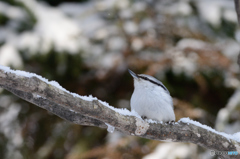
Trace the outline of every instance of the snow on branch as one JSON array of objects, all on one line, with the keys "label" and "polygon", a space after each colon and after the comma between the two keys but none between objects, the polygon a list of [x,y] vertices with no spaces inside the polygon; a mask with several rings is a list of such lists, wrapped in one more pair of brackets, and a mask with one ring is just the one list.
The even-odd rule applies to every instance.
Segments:
[{"label": "snow on branch", "polygon": [[[1,87],[11,92],[17,96],[42,108],[68,121],[81,125],[95,126],[102,128],[107,128],[109,132],[113,132],[115,129],[123,133],[149,139],[158,140],[165,140],[175,142],[187,142],[196,144],[215,151],[237,151],[240,155],[240,132],[232,135],[217,131],[205,125],[199,123],[188,118],[183,118],[172,124],[161,123],[151,120],[142,120],[137,114],[126,109],[118,109],[108,105],[107,103],[97,99],[97,98],[90,96],[81,96],[70,92],[60,86],[57,82],[48,80],[40,76],[35,74],[17,70],[16,71],[12,70],[8,67],[0,66],[0,87]],[[230,156],[224,153],[220,158],[240,158],[236,155]]]}]

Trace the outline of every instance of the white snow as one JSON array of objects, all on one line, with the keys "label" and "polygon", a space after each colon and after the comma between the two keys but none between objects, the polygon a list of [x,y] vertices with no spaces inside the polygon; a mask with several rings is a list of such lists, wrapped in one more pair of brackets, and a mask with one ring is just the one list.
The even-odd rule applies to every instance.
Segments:
[{"label": "white snow", "polygon": [[[240,89],[236,89],[234,93],[229,99],[227,105],[219,111],[216,120],[215,129],[219,131],[224,131],[228,133],[234,133],[239,131],[239,121],[234,122],[231,124],[227,124],[232,113],[236,110],[239,105],[240,101]],[[230,131],[232,132],[229,132]]]},{"label": "white snow", "polygon": [[128,8],[129,9],[127,9],[120,11],[120,15],[119,16],[123,19],[129,19],[133,17],[133,12],[132,14],[133,11],[132,10]]},{"label": "white snow", "polygon": [[138,30],[138,25],[135,23],[131,21],[126,21],[123,25],[123,27],[126,33],[130,35],[134,35],[137,34]]},{"label": "white snow", "polygon": [[[96,64],[100,64],[101,67],[105,69],[112,68],[115,66],[117,66],[121,64],[124,60],[122,56],[120,55],[118,51],[113,51],[115,52],[110,52],[101,57],[98,58],[100,59],[99,62]],[[99,68],[99,65],[98,66]]]},{"label": "white snow", "polygon": [[210,127],[206,125],[204,125],[196,121],[194,121],[188,118],[182,118],[178,121],[181,122],[183,122],[189,124],[189,123],[195,125],[199,127],[201,127],[207,130],[217,134],[221,135],[225,137],[229,140],[231,139],[236,141],[239,142],[240,142],[240,133],[236,133],[232,135],[231,134],[227,134],[223,132],[219,132]]},{"label": "white snow", "polygon": [[145,2],[137,1],[136,2],[132,4],[132,8],[134,12],[139,12],[147,10],[146,9],[146,3]]},{"label": "white snow", "polygon": [[236,132],[238,133],[235,133],[232,135],[235,140],[239,142],[240,142],[240,132]]},{"label": "white snow", "polygon": [[180,159],[187,158],[192,158],[196,157],[193,155],[196,154],[197,150],[197,146],[193,144],[180,143],[170,142],[168,143],[162,143],[157,146],[154,151],[150,153],[143,157],[143,159],[169,159],[182,158]]},{"label": "white snow", "polygon": [[[21,2],[29,8],[34,15],[36,17],[37,21],[36,25],[34,27],[33,32],[29,33],[31,36],[30,38],[36,40],[41,39],[41,43],[38,46],[38,51],[40,50],[41,53],[45,53],[49,51],[51,49],[52,45],[54,45],[56,50],[59,51],[68,51],[71,53],[76,53],[80,48],[79,49],[78,37],[81,33],[81,29],[76,22],[67,16],[60,10],[58,8],[54,8],[47,5],[43,3],[40,3],[36,1],[29,1],[21,0]],[[34,50],[31,45],[31,41],[27,40],[24,44],[25,46],[30,48],[30,50]],[[16,35],[17,40],[23,40],[17,36]]]},{"label": "white snow", "polygon": [[237,42],[240,42],[240,29],[239,29],[235,31],[235,38]]},{"label": "white snow", "polygon": [[34,98],[43,98],[43,97],[37,94],[34,93],[32,94]]},{"label": "white snow", "polygon": [[199,137],[200,137],[202,136],[198,133],[195,134]]},{"label": "white snow", "polygon": [[127,0],[123,0],[119,1],[115,1],[117,2],[116,5],[117,8],[123,10],[127,8],[130,4],[131,3]]},{"label": "white snow", "polygon": [[0,65],[12,65],[14,68],[18,68],[23,66],[23,63],[21,58],[18,52],[15,47],[10,44],[4,44],[0,49]]},{"label": "white snow", "polygon": [[107,130],[108,132],[113,133],[115,129],[115,127],[107,123],[104,123],[108,126]]},{"label": "white snow", "polygon": [[95,1],[97,2],[97,6],[96,7],[100,10],[105,10],[110,9],[114,7],[115,7],[115,6],[118,1],[116,0],[102,0],[100,1]]},{"label": "white snow", "polygon": [[119,36],[117,36],[109,38],[108,42],[108,46],[109,50],[114,51],[118,51],[125,50],[126,46],[127,46],[126,41],[125,39]]},{"label": "white snow", "polygon": [[132,49],[135,51],[140,51],[144,46],[144,45],[143,41],[139,38],[135,38],[135,40],[134,38],[131,44]]},{"label": "white snow", "polygon": [[221,8],[220,4],[213,1],[198,1],[198,3],[197,7],[201,17],[206,21],[212,25],[216,27],[220,25],[221,19]]},{"label": "white snow", "polygon": [[132,115],[137,117],[141,119],[141,117],[135,110],[131,110],[131,113]]},{"label": "white snow", "polygon": [[[18,116],[21,109],[21,107],[19,104],[13,103],[12,104],[9,100],[10,105],[5,106],[4,113],[1,114],[0,119],[0,133],[2,134],[10,140],[11,138],[12,140],[12,144],[17,147],[18,147],[22,144],[23,140],[20,132],[22,132],[19,130],[20,126],[19,124],[15,122]],[[6,143],[7,146],[9,146],[9,143]],[[2,98],[0,100],[2,101],[4,101],[5,100],[1,100]],[[10,126],[13,125],[15,126]]]},{"label": "white snow", "polygon": [[197,63],[198,55],[196,53],[192,52],[187,56],[181,51],[174,51],[176,52],[172,53],[173,63],[172,69],[175,74],[179,74],[183,72],[187,75],[191,77],[196,71],[198,67]]},{"label": "white snow", "polygon": [[6,15],[8,18],[17,20],[21,20],[25,18],[26,14],[24,10],[17,7],[15,7],[6,3],[2,2],[0,2],[0,13]]},{"label": "white snow", "polygon": [[237,23],[237,16],[234,10],[232,9],[225,9],[223,13],[223,18],[231,22],[236,23]]},{"label": "white snow", "polygon": [[147,122],[150,123],[155,123],[153,124],[162,123],[160,124],[164,123],[161,121],[159,122],[155,120],[150,119],[146,119]]},{"label": "white snow", "polygon": [[239,42],[238,42],[235,40],[222,40],[218,42],[217,41],[216,46],[221,49],[223,54],[230,59],[234,61],[238,56],[240,49]]},{"label": "white snow", "polygon": [[201,40],[198,40],[190,38],[186,38],[181,40],[177,43],[177,46],[178,48],[183,50],[187,48],[190,48],[199,49],[199,50],[203,48],[206,49],[208,46],[209,45],[205,42]]},{"label": "white snow", "polygon": [[153,20],[149,18],[145,18],[144,21],[143,19],[139,25],[139,30],[142,32],[147,31],[154,28],[156,25]]}]

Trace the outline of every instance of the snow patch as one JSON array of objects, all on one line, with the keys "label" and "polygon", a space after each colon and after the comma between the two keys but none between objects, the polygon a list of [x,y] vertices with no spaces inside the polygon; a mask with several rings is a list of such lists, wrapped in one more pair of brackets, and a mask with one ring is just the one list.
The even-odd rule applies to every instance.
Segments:
[{"label": "snow patch", "polygon": [[221,8],[220,4],[213,1],[198,1],[198,3],[197,7],[201,17],[206,21],[215,27],[218,27],[220,25],[221,19]]},{"label": "snow patch", "polygon": [[174,141],[170,138],[168,138],[162,141],[168,142],[172,142]]},{"label": "snow patch", "polygon": [[194,158],[192,154],[196,154],[196,145],[190,144],[178,143],[170,142],[168,143],[162,143],[157,146],[154,151],[150,153],[143,157],[141,158],[146,159],[173,159],[180,158],[178,159]]},{"label": "snow patch", "polygon": [[181,122],[189,124],[187,125],[192,124],[207,130],[213,132],[213,133],[221,135],[228,139],[230,142],[230,140],[234,140],[238,142],[240,142],[240,132],[233,134],[234,135],[223,133],[225,132],[219,132],[214,129],[213,129],[210,127],[206,125],[204,125],[196,121],[194,121],[188,118],[182,118],[178,121]]},{"label": "snow patch", "polygon": [[135,23],[131,21],[126,21],[123,25],[123,27],[126,33],[130,35],[134,35],[137,34],[138,30],[138,25]]},{"label": "snow patch", "polygon": [[68,109],[72,112],[76,112],[74,110],[70,109]]},{"label": "snow patch", "polygon": [[163,122],[162,121],[158,121],[151,119],[147,119],[144,121],[148,121],[146,122],[155,124],[160,123],[162,124]]},{"label": "snow patch", "polygon": [[109,133],[113,133],[115,129],[115,127],[107,123],[104,123],[108,126],[107,130]]},{"label": "snow patch", "polygon": [[18,52],[15,47],[9,44],[7,44],[3,45],[0,49],[0,65],[11,65],[16,68],[24,66],[23,65],[23,63],[21,57],[20,57]]},{"label": "snow patch", "polygon": [[195,134],[199,137],[200,137],[202,136],[198,133]]},{"label": "snow patch", "polygon": [[236,149],[239,154],[240,152],[240,146],[237,144],[235,144]]},{"label": "snow patch", "polygon": [[37,94],[34,93],[32,94],[34,98],[41,98],[45,99],[45,98]]},{"label": "snow patch", "polygon": [[[236,132],[238,133],[235,133],[232,135],[237,142],[240,142],[240,132]],[[240,147],[239,146],[239,148],[240,148]],[[240,153],[240,152],[239,151],[239,153]]]},{"label": "snow patch", "polygon": [[137,117],[138,118],[142,119],[141,118],[141,117],[136,111],[132,109],[131,112],[132,115]]}]

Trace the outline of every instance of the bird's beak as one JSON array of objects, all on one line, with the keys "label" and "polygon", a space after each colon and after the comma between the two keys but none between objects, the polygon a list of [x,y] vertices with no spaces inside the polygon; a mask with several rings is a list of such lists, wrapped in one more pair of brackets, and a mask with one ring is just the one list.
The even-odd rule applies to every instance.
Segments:
[{"label": "bird's beak", "polygon": [[132,71],[129,69],[128,70],[129,72],[133,78],[138,78],[137,74],[136,74]]}]

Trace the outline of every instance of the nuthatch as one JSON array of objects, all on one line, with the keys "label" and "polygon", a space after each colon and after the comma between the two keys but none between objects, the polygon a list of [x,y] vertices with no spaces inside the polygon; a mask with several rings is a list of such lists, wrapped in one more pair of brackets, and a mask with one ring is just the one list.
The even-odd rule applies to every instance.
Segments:
[{"label": "nuthatch", "polygon": [[153,77],[148,75],[142,74],[136,74],[130,70],[128,70],[134,79],[134,91],[132,95],[130,105],[131,105],[131,109],[136,111],[139,115],[145,118],[157,120],[157,121],[170,122],[175,121],[175,116],[173,108],[173,102],[169,92],[167,88],[160,81]]}]

